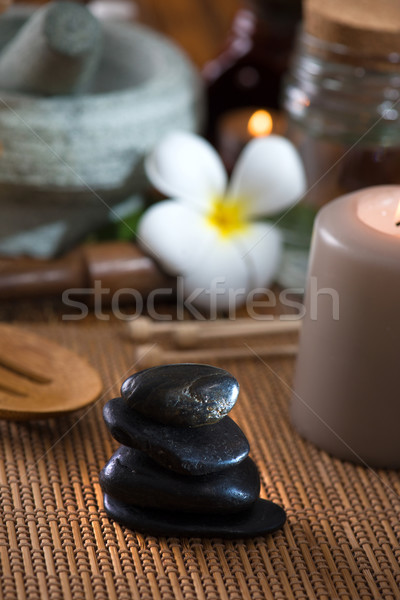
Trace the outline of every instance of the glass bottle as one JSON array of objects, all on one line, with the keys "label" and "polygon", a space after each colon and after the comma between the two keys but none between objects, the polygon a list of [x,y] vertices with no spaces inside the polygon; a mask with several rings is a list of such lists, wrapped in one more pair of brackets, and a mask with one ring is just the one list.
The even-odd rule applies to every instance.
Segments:
[{"label": "glass bottle", "polygon": [[205,65],[203,73],[207,86],[208,108],[208,134],[210,139],[214,139],[216,124],[221,114],[235,108],[264,106],[270,108],[278,108],[282,76],[287,69],[295,35],[296,28],[301,17],[301,0],[242,0],[235,16],[229,36],[221,53]]}]

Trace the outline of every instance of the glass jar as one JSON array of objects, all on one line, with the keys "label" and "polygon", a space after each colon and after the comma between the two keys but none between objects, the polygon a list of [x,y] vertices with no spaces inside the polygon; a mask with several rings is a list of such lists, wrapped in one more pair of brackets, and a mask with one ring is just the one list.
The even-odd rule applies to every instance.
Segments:
[{"label": "glass jar", "polygon": [[387,52],[384,43],[377,43],[370,31],[363,31],[362,26],[357,29],[358,44],[351,44],[350,30],[345,31],[349,44],[344,43],[336,28],[333,39],[324,40],[304,30],[299,34],[285,84],[283,102],[288,118],[288,136],[298,149],[304,161],[308,183],[308,190],[300,205],[281,220],[287,244],[280,280],[283,286],[300,286],[304,283],[313,217],[319,208],[336,197],[363,187],[381,184],[400,184],[400,56],[399,51]]}]

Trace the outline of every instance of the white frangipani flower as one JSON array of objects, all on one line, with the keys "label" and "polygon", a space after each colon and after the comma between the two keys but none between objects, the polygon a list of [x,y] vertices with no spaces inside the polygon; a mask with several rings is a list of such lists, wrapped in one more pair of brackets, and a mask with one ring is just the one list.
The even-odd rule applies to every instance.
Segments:
[{"label": "white frangipani flower", "polygon": [[185,296],[191,296],[192,304],[200,307],[224,309],[243,301],[251,290],[268,286],[276,273],[281,253],[281,239],[278,229],[270,224],[255,221],[256,217],[271,216],[287,208],[302,196],[305,189],[305,174],[299,155],[292,144],[283,137],[273,135],[255,139],[248,144],[240,156],[228,185],[227,176],[220,157],[209,143],[196,135],[183,132],[173,132],[162,139],[145,163],[149,179],[159,191],[172,198],[158,203],[148,209],[139,223],[138,236],[141,244],[170,275],[182,276]]}]

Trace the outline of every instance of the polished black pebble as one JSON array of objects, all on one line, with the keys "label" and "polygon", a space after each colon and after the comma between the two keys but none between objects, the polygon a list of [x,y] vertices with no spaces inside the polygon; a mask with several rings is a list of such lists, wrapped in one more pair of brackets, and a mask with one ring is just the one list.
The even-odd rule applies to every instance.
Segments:
[{"label": "polished black pebble", "polygon": [[149,418],[158,422],[174,426],[193,427],[216,423],[228,414],[236,402],[239,392],[239,385],[236,379],[229,373],[223,369],[208,365],[200,364],[172,364],[147,369],[134,374],[125,381],[121,388],[121,395],[136,411]]},{"label": "polished black pebble", "polygon": [[253,461],[249,457],[239,464],[220,472],[194,477],[177,474],[162,467],[138,450],[122,446],[114,454],[100,474],[100,483],[104,492],[125,503],[144,507],[188,512],[218,514],[236,512],[250,507],[259,496],[260,482],[258,471]]},{"label": "polished black pebble", "polygon": [[182,474],[199,475],[216,472],[239,463],[246,458],[249,452],[249,444],[244,434],[232,419],[226,417],[216,424],[203,427],[189,428],[174,427],[156,423],[134,411],[123,398],[116,398],[109,401],[105,406],[103,412],[104,419],[111,434],[121,444],[141,450],[161,465],[167,468]]},{"label": "polished black pebble", "polygon": [[155,536],[182,536],[240,538],[258,536],[275,531],[284,525],[286,518],[285,510],[271,501],[258,499],[250,509],[235,514],[217,515],[201,515],[193,513],[173,512],[161,510],[139,508],[116,500],[111,496],[105,493],[104,498],[104,507],[110,517],[133,530]]}]

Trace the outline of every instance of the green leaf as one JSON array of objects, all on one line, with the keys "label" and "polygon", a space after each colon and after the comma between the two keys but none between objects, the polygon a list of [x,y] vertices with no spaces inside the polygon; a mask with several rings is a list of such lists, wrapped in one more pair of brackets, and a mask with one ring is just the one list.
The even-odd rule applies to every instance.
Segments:
[{"label": "green leaf", "polygon": [[275,216],[274,219],[267,219],[271,222],[275,224],[282,232],[284,240],[286,246],[298,247],[303,248],[308,248],[310,244],[313,226],[317,210],[314,208],[300,203],[287,210]]}]

